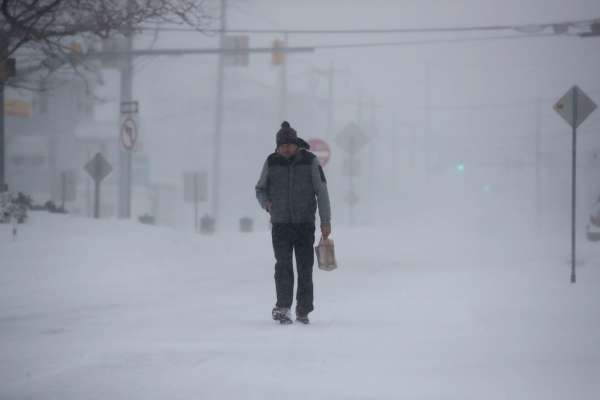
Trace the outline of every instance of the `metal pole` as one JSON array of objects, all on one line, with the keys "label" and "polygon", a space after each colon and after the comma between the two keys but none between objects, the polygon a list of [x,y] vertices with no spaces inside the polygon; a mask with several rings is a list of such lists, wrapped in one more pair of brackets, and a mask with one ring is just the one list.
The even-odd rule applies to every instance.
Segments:
[{"label": "metal pole", "polygon": [[95,184],[94,203],[94,217],[95,219],[99,219],[100,213],[100,182],[99,180],[95,180]]},{"label": "metal pole", "polygon": [[5,167],[5,141],[4,118],[5,111],[4,108],[5,103],[4,100],[4,82],[0,79],[0,193],[5,192],[3,191],[7,190],[6,184]]},{"label": "metal pole", "polygon": [[[88,218],[93,216],[92,214],[92,210],[91,187],[89,179],[86,179],[86,189],[85,187],[86,193],[86,214]],[[92,155],[90,151],[88,150],[86,159],[91,159]]]},{"label": "metal pole", "polygon": [[197,234],[198,230],[198,174],[196,171],[193,176],[194,176],[194,225],[195,231]]},{"label": "metal pole", "polygon": [[578,107],[577,101],[578,95],[577,89],[573,90],[573,122],[572,129],[573,127],[572,138],[572,211],[571,215],[572,221],[571,243],[572,249],[572,260],[571,279],[571,283],[576,283],[576,174],[577,139]]},{"label": "metal pole", "polygon": [[542,205],[541,186],[541,105],[541,98],[536,98],[536,121],[535,144],[535,190],[536,192],[535,197],[536,219],[536,227],[538,235],[540,234],[541,230]]},{"label": "metal pole", "polygon": [[[429,61],[426,62],[425,77],[426,81],[425,90],[425,134],[421,142],[421,148],[423,151],[427,184],[430,180],[430,164],[432,140],[431,136],[431,65]],[[428,183],[427,188],[430,187]]]},{"label": "metal pole", "polygon": [[62,172],[61,173],[61,207],[64,211],[65,206],[66,196],[66,177],[67,179],[66,172],[64,171]]},{"label": "metal pole", "polygon": [[[283,121],[287,119],[287,54],[283,54],[283,60],[281,66],[281,76],[280,99],[280,121]],[[284,36],[284,48],[288,48],[288,35],[287,32]]]},{"label": "metal pole", "polygon": [[358,100],[357,109],[358,125],[362,130],[363,126],[363,93],[362,86],[359,90]]},{"label": "metal pole", "polygon": [[[128,219],[131,217],[131,183],[132,157],[131,152],[120,146],[119,155],[119,218]],[[120,99],[121,103],[132,101],[133,81],[133,61],[132,57],[133,43],[133,30],[129,27],[125,37],[125,53],[122,59],[123,64],[121,70],[120,89]],[[133,1],[127,0],[127,6],[129,10],[134,6]],[[118,143],[121,143],[120,138],[121,133],[119,128],[119,138]]]},{"label": "metal pole", "polygon": [[[4,97],[5,85],[5,79],[8,77],[0,77],[0,193],[8,190],[6,176],[5,164],[6,156],[5,120],[5,101]],[[0,35],[0,63],[3,63],[5,67],[8,59],[8,39],[3,36],[5,35]]]},{"label": "metal pole", "polygon": [[[222,120],[223,112],[224,69],[224,57],[222,51],[218,57],[218,70],[216,94],[216,107],[215,124],[214,147],[212,194],[212,215],[215,220],[215,228],[216,228],[219,210],[219,199],[221,152]],[[219,46],[221,50],[223,49],[226,26],[226,13],[227,9],[226,0],[221,0],[221,30],[219,36]]]},{"label": "metal pole", "polygon": [[[351,196],[349,200],[350,204],[350,227],[354,227],[354,208],[355,204],[354,195],[354,181],[353,172],[350,178],[350,196]],[[354,157],[350,160],[351,164],[354,160]]]},{"label": "metal pole", "polygon": [[377,133],[376,126],[376,105],[375,98],[372,96],[370,103],[370,120],[368,126],[370,140],[368,144],[369,148],[369,171],[368,194],[369,217],[372,221],[373,216],[374,202],[374,187],[376,178],[375,169],[377,148],[376,147],[377,141],[376,137]]},{"label": "metal pole", "polygon": [[350,210],[349,208],[350,214],[350,226],[353,227],[354,223],[355,215],[354,217],[355,195],[354,178],[357,171],[354,171],[355,153],[356,146],[355,143],[355,137],[356,136],[352,135],[350,141],[350,146],[351,150],[349,160],[350,165],[347,167],[350,169],[349,174],[350,185],[349,200]]},{"label": "metal pole", "polygon": [[[392,113],[392,128],[390,132],[391,134],[391,143],[392,153],[395,157],[398,153],[397,138],[398,133],[396,115]],[[393,186],[395,198],[399,196],[399,181],[400,183],[399,174],[399,162],[393,162]],[[414,160],[414,153],[413,158]]]},{"label": "metal pole", "polygon": [[335,113],[334,106],[334,80],[335,74],[334,65],[332,61],[329,70],[329,106],[327,134],[331,137],[335,136],[334,135],[334,111]]}]

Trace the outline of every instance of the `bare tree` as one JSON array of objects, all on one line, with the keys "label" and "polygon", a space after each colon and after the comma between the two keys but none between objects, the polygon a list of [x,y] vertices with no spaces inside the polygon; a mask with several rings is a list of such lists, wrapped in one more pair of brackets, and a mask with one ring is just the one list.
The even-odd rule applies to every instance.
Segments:
[{"label": "bare tree", "polygon": [[80,68],[86,68],[79,43],[121,35],[128,35],[142,28],[143,24],[184,24],[200,30],[206,29],[212,21],[210,0],[0,0],[0,63],[4,62],[10,57],[17,55],[21,72],[17,76],[16,81],[24,79],[30,73],[44,70],[50,72],[66,64],[70,65],[78,74]]}]

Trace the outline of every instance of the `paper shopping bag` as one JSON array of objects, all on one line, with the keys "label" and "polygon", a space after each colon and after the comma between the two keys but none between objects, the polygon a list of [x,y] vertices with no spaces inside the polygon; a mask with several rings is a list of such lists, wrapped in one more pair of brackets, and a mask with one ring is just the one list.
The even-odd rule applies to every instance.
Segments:
[{"label": "paper shopping bag", "polygon": [[315,247],[315,252],[317,257],[319,269],[326,271],[331,271],[337,269],[337,263],[335,257],[334,243],[333,240],[321,238],[319,242],[318,246]]}]

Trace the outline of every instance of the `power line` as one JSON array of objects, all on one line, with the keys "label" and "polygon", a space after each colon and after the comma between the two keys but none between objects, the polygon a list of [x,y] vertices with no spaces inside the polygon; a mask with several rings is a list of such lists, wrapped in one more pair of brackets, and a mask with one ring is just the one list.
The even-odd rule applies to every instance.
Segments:
[{"label": "power line", "polygon": [[394,28],[372,29],[251,29],[229,29],[225,30],[215,29],[199,29],[180,27],[163,27],[159,28],[142,26],[140,30],[155,30],[177,32],[215,33],[260,34],[295,34],[318,35],[334,34],[334,35],[357,34],[397,34],[420,33],[437,33],[460,32],[491,31],[501,31],[506,30],[524,32],[538,32],[551,27],[558,31],[563,32],[565,28],[574,27],[588,26],[600,20],[600,18],[591,19],[543,23],[522,24],[510,25],[495,25],[479,26],[445,27],[419,28]]},{"label": "power line", "polygon": [[[344,44],[322,44],[307,46],[281,47],[276,51],[287,53],[311,53],[317,50],[344,49],[345,48],[368,48],[398,46],[419,45],[446,43],[475,42],[501,40],[510,40],[534,38],[553,37],[559,35],[547,33],[547,34],[516,35],[506,36],[492,36],[468,38],[405,41],[389,42],[356,43]],[[137,49],[130,52],[111,51],[97,52],[91,52],[85,56],[91,58],[118,57],[126,54],[130,54],[137,57],[144,56],[174,56],[210,54],[216,55],[220,54],[257,53],[272,53],[274,48],[268,47],[257,47],[255,48],[222,49],[220,48],[179,48],[157,49]],[[575,35],[568,35],[562,34],[559,36],[576,37]]]},{"label": "power line", "polygon": [[[477,42],[500,40],[510,40],[534,38],[538,38],[559,36],[559,34],[550,33],[546,33],[544,34],[514,35],[510,36],[492,36],[468,38],[445,39],[431,40],[400,41],[394,42],[378,42],[370,43],[348,44],[316,45],[311,47],[317,50],[352,48],[387,47],[395,46],[416,45],[438,44],[443,43]],[[576,37],[573,35],[560,34],[560,36]]]},{"label": "power line", "polygon": [[[89,58],[100,58],[121,57],[130,54],[137,57],[144,56],[173,56],[196,55],[210,54],[215,55],[232,54],[247,53],[251,54],[256,53],[273,53],[272,47],[264,47],[228,49],[215,47],[209,48],[175,48],[153,49],[136,49],[129,51],[113,51],[91,52],[85,56]],[[314,47],[299,46],[297,47],[279,47],[277,51],[284,53],[309,53],[314,52]]]}]

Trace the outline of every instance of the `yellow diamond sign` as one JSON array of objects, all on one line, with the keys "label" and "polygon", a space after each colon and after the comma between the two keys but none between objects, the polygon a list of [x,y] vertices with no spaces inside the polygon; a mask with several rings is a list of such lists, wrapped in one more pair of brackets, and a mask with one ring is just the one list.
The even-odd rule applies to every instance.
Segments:
[{"label": "yellow diamond sign", "polygon": [[554,106],[554,110],[570,125],[576,128],[596,109],[596,105],[581,89],[574,85]]}]

